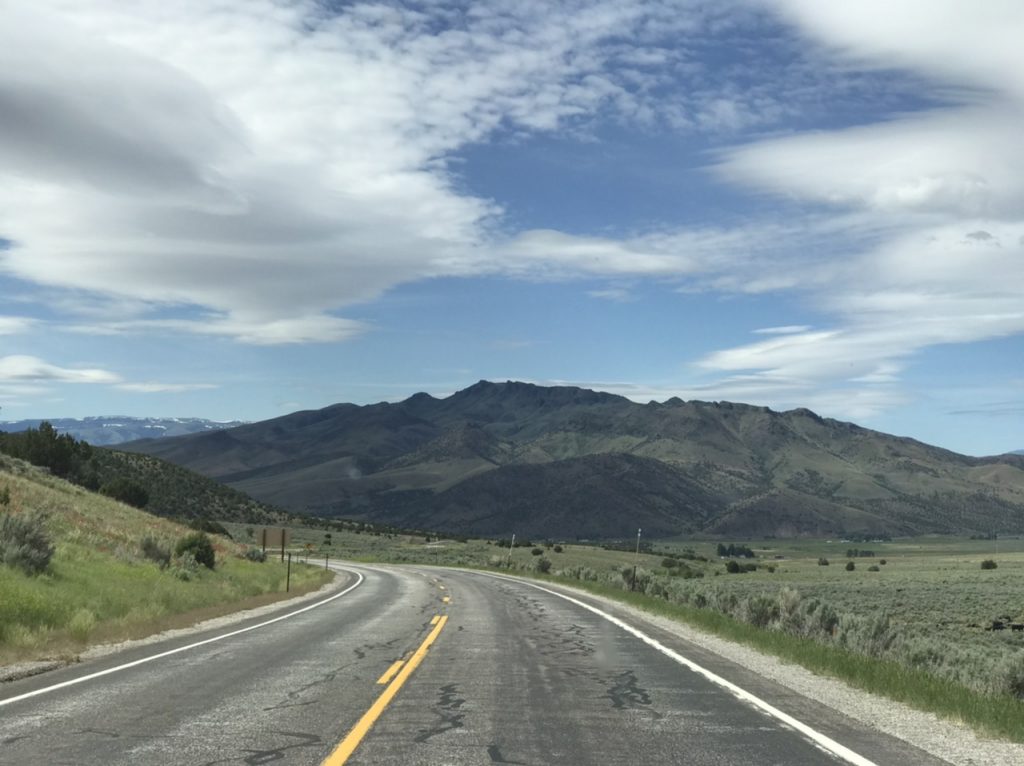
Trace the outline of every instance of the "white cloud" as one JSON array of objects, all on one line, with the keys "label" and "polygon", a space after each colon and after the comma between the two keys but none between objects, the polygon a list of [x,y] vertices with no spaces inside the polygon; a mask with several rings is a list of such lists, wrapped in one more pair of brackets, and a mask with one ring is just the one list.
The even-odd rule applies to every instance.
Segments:
[{"label": "white cloud", "polygon": [[603,289],[587,291],[587,293],[590,297],[620,303],[628,303],[636,300],[636,296],[630,287],[609,287]]},{"label": "white cloud", "polygon": [[805,325],[788,325],[782,326],[761,328],[751,331],[756,334],[775,335],[783,335],[801,333],[808,331],[812,327]]},{"label": "white cloud", "polygon": [[[831,329],[796,328],[798,332],[708,354],[697,363],[706,373],[731,373],[717,383],[721,390],[758,398],[785,397],[785,387],[800,391],[810,404],[818,392],[831,390],[831,404],[841,406],[845,396],[856,413],[900,401],[899,375],[917,352],[936,345],[963,343],[1024,333],[1024,213],[1024,151],[1018,137],[1024,110],[1024,7],[1017,3],[929,3],[925,2],[833,4],[798,0],[772,2],[828,50],[856,67],[909,68],[926,78],[936,96],[958,104],[895,117],[878,124],[774,138],[725,151],[715,171],[727,181],[806,203],[831,206],[839,217],[858,216],[863,221],[880,225],[876,239],[808,276],[815,292],[811,305],[834,319]],[[793,272],[792,260],[785,258],[775,265],[783,276]]]},{"label": "white cloud", "polygon": [[131,383],[125,383],[117,384],[116,389],[138,393],[179,393],[203,390],[215,389],[220,387],[214,384],[192,383],[194,384],[179,384],[154,382]]},{"label": "white cloud", "polygon": [[[359,329],[333,315],[337,309],[374,298],[398,283],[439,275],[507,272],[545,278],[579,274],[689,275],[703,266],[681,243],[643,236],[620,242],[546,232],[502,233],[500,205],[466,192],[448,164],[462,148],[498,135],[580,129],[596,118],[715,131],[772,123],[801,103],[813,103],[824,86],[841,91],[843,76],[824,67],[789,67],[783,79],[754,67],[721,73],[695,55],[713,36],[745,38],[758,24],[758,13],[733,4],[712,8],[669,1],[500,2],[459,7],[347,4],[332,12],[313,0],[248,0],[121,3],[113,0],[14,0],[4,5],[0,27],[0,233],[14,245],[0,252],[0,270],[52,291],[70,290],[71,303],[122,312],[144,322],[146,309],[173,305],[216,315],[218,321],[181,322],[174,331],[218,333],[249,343],[330,341],[348,338]],[[110,330],[122,315],[83,329]],[[777,289],[779,282],[767,279],[757,289]]]},{"label": "white cloud", "polygon": [[38,322],[32,318],[15,316],[0,316],[0,335],[9,335],[22,334],[30,331]]},{"label": "white cloud", "polygon": [[465,268],[488,243],[491,220],[500,210],[493,202],[458,192],[446,164],[452,153],[499,130],[548,130],[603,111],[635,116],[660,102],[627,76],[620,79],[607,62],[624,52],[612,37],[652,38],[631,47],[640,68],[665,55],[654,39],[666,40],[693,15],[670,4],[626,4],[597,0],[579,8],[548,3],[511,3],[456,9],[351,5],[331,16],[319,2],[250,0],[212,4],[196,0],[175,3],[54,0],[43,9],[31,2],[6,3],[0,25],[0,230],[14,245],[0,253],[0,269],[29,282],[157,306],[173,304],[215,312],[223,321],[180,324],[176,330],[222,333],[250,343],[333,341],[351,336],[354,327],[330,314],[339,307],[373,298],[397,283]]},{"label": "white cloud", "polygon": [[118,375],[105,370],[94,368],[66,368],[51,364],[34,356],[20,355],[0,356],[0,382],[7,383],[48,382],[101,384],[106,383],[117,383],[120,379]]}]

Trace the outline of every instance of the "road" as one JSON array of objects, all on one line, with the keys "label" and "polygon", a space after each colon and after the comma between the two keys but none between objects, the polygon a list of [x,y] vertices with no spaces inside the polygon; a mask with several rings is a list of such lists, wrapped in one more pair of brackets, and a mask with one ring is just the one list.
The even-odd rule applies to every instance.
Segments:
[{"label": "road", "polygon": [[361,765],[455,764],[687,764],[691,766],[861,764],[931,766],[944,763],[902,742],[876,732],[659,629],[592,602],[575,592],[568,601],[558,588],[463,571],[417,567],[345,566],[346,592],[330,602],[258,628],[267,616],[214,632],[148,646],[0,686],[0,764],[299,764]]}]

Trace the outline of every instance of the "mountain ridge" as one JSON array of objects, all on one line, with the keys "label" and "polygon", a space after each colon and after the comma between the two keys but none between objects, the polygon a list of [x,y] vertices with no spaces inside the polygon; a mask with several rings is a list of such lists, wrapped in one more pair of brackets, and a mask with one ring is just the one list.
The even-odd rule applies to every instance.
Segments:
[{"label": "mountain ridge", "polygon": [[76,439],[98,446],[112,446],[147,438],[162,438],[242,426],[244,421],[215,421],[202,418],[173,418],[118,416],[89,416],[82,418],[55,418],[27,419],[12,421],[0,421],[0,431],[19,432],[32,428],[38,428],[42,422],[50,422],[58,432],[69,434]]},{"label": "mountain ridge", "polygon": [[638,404],[620,396],[569,386],[545,387],[527,383],[482,381],[442,399],[420,392],[401,402],[364,405],[338,404],[215,432],[134,443],[125,448],[146,452],[199,471],[263,500],[293,511],[476,534],[520,533],[556,537],[616,537],[636,519],[647,519],[660,534],[799,535],[962,533],[1024,530],[1024,456],[1005,455],[977,458],[821,416],[804,408],[778,412],[766,407],[736,403],[671,400]]}]

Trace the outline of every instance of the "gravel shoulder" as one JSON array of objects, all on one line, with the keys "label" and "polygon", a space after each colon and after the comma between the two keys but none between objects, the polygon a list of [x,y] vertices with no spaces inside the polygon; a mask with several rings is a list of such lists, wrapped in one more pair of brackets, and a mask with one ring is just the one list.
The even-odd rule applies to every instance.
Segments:
[{"label": "gravel shoulder", "polygon": [[879,731],[902,740],[955,766],[990,766],[994,764],[1024,764],[1024,745],[983,737],[967,726],[852,687],[839,680],[818,675],[802,667],[762,653],[747,646],[726,640],[679,622],[647,612],[627,604],[558,583],[559,586],[588,600],[631,615],[639,622],[646,622],[727,659],[800,694]]}]

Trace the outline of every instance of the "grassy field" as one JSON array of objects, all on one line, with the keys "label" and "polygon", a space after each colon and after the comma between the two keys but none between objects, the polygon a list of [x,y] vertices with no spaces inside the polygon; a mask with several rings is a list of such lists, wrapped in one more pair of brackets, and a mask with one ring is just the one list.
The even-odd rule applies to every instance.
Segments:
[{"label": "grassy field", "polygon": [[[217,563],[214,570],[175,561],[165,569],[142,555],[141,542],[147,536],[169,550],[192,530],[84,490],[6,457],[0,466],[0,495],[5,501],[0,513],[20,516],[41,512],[45,518],[45,531],[56,548],[48,570],[32,577],[14,567],[0,565],[0,664],[20,660],[74,654],[88,643],[137,637],[279,598],[284,589],[285,571],[277,562],[257,563],[242,558],[246,546],[213,535]],[[319,587],[329,576],[320,568],[297,566],[292,569],[293,593]]]},{"label": "grassy field", "polygon": [[[743,642],[866,689],[968,723],[988,733],[1024,742],[1024,631],[986,630],[995,621],[1024,624],[1024,539],[977,540],[937,537],[863,543],[838,540],[784,540],[736,541],[752,549],[754,559],[736,558],[737,564],[754,564],[754,571],[730,574],[725,570],[729,560],[717,556],[718,541],[696,540],[655,541],[652,553],[610,550],[588,545],[563,544],[561,553],[546,544],[512,549],[486,540],[459,541],[408,535],[378,535],[325,529],[295,528],[292,550],[310,550],[311,561],[329,557],[348,560],[508,569],[524,574],[560,579]],[[639,563],[636,594],[628,591],[634,559]],[[236,539],[247,539],[245,526],[232,526]],[[852,549],[872,552],[874,556],[847,557]],[[538,561],[551,561],[549,573],[539,572]],[[995,560],[996,569],[982,569],[981,562]]]}]

